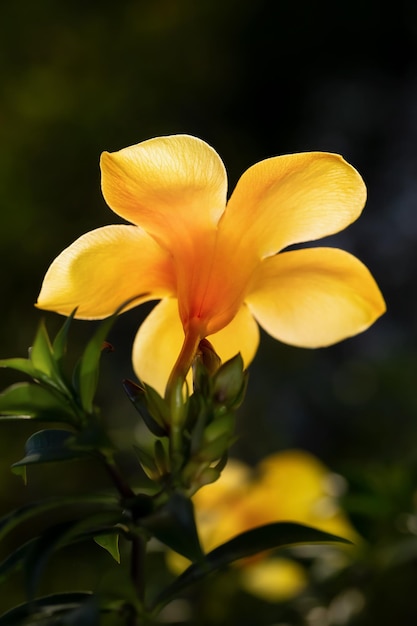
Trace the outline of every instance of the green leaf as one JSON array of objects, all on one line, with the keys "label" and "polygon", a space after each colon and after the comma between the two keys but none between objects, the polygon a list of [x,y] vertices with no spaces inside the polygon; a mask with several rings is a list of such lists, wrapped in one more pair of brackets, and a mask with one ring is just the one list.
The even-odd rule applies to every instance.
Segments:
[{"label": "green leaf", "polygon": [[106,535],[120,535],[129,532],[127,524],[127,520],[125,510],[121,508],[117,511],[106,511],[83,518],[76,523],[72,528],[69,537],[71,543],[90,540],[96,540],[96,538]]},{"label": "green leaf", "polygon": [[[100,608],[97,598],[92,598],[87,600],[80,605],[65,614],[60,622],[60,626],[100,626],[101,622],[100,617]],[[58,626],[56,623],[55,624],[51,624],[51,626]],[[111,626],[109,622],[107,626]]]},{"label": "green leaf", "polygon": [[115,446],[109,437],[106,431],[102,420],[100,420],[97,414],[88,415],[88,419],[83,426],[82,430],[78,432],[71,446],[73,450],[88,452],[94,454],[101,451],[105,456],[110,455],[116,450]]},{"label": "green leaf", "polygon": [[195,521],[193,504],[190,499],[179,493],[174,493],[165,504],[150,515],[140,520],[140,523],[155,537],[173,550],[193,561],[201,561],[204,557],[199,540]]},{"label": "green leaf", "polygon": [[[68,592],[54,594],[42,597],[30,602],[23,603],[0,616],[0,626],[21,626],[24,624],[32,624],[41,623],[45,626],[45,621],[48,617],[59,616],[79,608],[86,602],[91,600],[94,595],[90,592]],[[30,618],[30,622],[27,622],[27,618]]]},{"label": "green leaf", "polygon": [[222,568],[239,559],[249,557],[267,550],[303,544],[322,543],[338,543],[351,544],[350,541],[305,525],[289,522],[276,522],[249,530],[237,536],[208,553],[202,562],[198,562],[193,564],[159,595],[154,604],[155,607],[165,604],[191,585],[204,578],[209,574]]},{"label": "green leaf", "polygon": [[117,563],[120,563],[119,537],[118,532],[117,533],[109,534],[98,535],[94,537],[94,541],[101,547],[105,549],[112,557]]},{"label": "green leaf", "polygon": [[55,380],[57,377],[57,369],[52,350],[52,346],[43,320],[41,321],[33,344],[30,350],[30,360],[33,365],[34,369],[45,374],[50,379]]},{"label": "green leaf", "polygon": [[119,308],[115,313],[100,324],[97,330],[87,345],[75,371],[75,385],[79,392],[82,405],[88,414],[93,412],[93,401],[98,382],[99,368],[100,358],[105,344],[105,340],[120,311],[126,304]]},{"label": "green leaf", "polygon": [[27,485],[27,468],[24,464],[23,466],[19,466],[14,468],[11,468],[12,473],[16,476],[21,477],[25,486]]},{"label": "green leaf", "polygon": [[21,546],[12,553],[5,559],[0,563],[0,582],[2,582],[6,579],[9,574],[18,569],[23,565],[25,559],[32,548],[35,538],[30,540]]},{"label": "green leaf", "polygon": [[83,451],[72,448],[70,444],[74,442],[75,432],[61,429],[47,429],[34,433],[27,441],[25,447],[25,456],[20,460],[13,464],[12,468],[19,467],[25,465],[68,460],[78,458],[87,454]]},{"label": "green leaf", "polygon": [[24,555],[25,565],[24,569],[26,577],[28,596],[33,597],[43,571],[46,565],[53,554],[64,546],[95,539],[96,543],[102,539],[107,546],[103,545],[117,561],[120,556],[118,550],[118,538],[121,532],[124,532],[125,526],[115,526],[126,521],[122,509],[115,512],[103,512],[78,519],[49,526],[41,535],[31,542],[31,546]]},{"label": "green leaf", "polygon": [[18,358],[1,360],[0,367],[7,367],[19,371],[32,377],[34,380],[43,382],[44,384],[60,391],[69,396],[69,392],[63,378],[60,365],[60,361],[65,351],[65,344],[69,323],[72,318],[68,318],[64,326],[58,334],[52,346],[44,323],[45,322],[41,321],[32,346],[29,350],[29,359]]},{"label": "green leaf", "polygon": [[54,392],[43,387],[35,383],[26,382],[13,385],[0,394],[0,419],[28,419],[33,418],[45,421],[56,421],[71,422],[75,419],[72,413],[70,406],[66,403],[65,399]]},{"label": "green leaf", "polygon": [[55,361],[60,365],[64,356],[66,352],[68,335],[70,327],[77,309],[73,309],[75,310],[72,312],[56,335],[52,345],[52,349]]},{"label": "green leaf", "polygon": [[[56,510],[66,510],[74,516],[75,512],[80,512],[84,507],[91,508],[97,512],[104,512],[103,507],[107,510],[120,513],[121,509],[117,496],[92,494],[90,495],[69,496],[58,498],[53,498],[28,504],[21,507],[9,513],[0,519],[0,540],[2,540],[6,535],[20,524],[30,520],[42,514]],[[85,516],[85,510],[81,513]]]},{"label": "green leaf", "polygon": [[99,368],[100,359],[104,342],[116,318],[116,314],[102,322],[90,341],[89,341],[80,361],[77,370],[78,377],[77,386],[80,394],[81,404],[87,413],[92,413],[93,409],[93,401],[98,384]]},{"label": "green leaf", "polygon": [[35,594],[40,581],[41,575],[48,561],[53,553],[63,544],[65,545],[65,540],[62,538],[67,535],[72,526],[71,522],[67,522],[48,527],[48,529],[39,536],[35,538],[25,556],[24,568],[26,583],[26,594],[29,599],[34,599]]},{"label": "green leaf", "polygon": [[117,309],[113,315],[107,318],[101,323],[86,347],[77,368],[76,379],[76,387],[79,391],[82,405],[87,413],[92,413],[93,409],[93,401],[98,382],[98,373],[101,354],[107,336],[117,317],[126,306],[144,294],[141,294],[132,298],[125,302]]},{"label": "green leaf", "polygon": [[38,377],[39,371],[38,373],[29,359],[21,358],[10,358],[6,359],[0,360],[0,367],[5,368],[13,369],[20,372],[28,375],[34,378]]},{"label": "green leaf", "polygon": [[23,566],[27,583],[27,592],[29,597],[33,597],[42,572],[53,553],[67,545],[95,539],[94,540],[105,548],[117,562],[120,562],[120,555],[118,551],[118,538],[121,532],[126,532],[124,512],[120,509],[116,511],[105,511],[78,519],[49,526],[41,535],[25,543],[5,559],[0,565],[0,580],[4,579],[10,572]]}]

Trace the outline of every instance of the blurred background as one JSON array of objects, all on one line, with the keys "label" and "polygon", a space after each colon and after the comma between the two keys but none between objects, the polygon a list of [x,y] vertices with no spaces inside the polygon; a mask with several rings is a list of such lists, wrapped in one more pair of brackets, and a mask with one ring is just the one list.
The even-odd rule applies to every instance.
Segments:
[{"label": "blurred background", "polygon": [[[231,190],[242,172],[258,160],[283,153],[316,150],[339,152],[360,171],[368,187],[368,204],[359,222],[324,243],[350,250],[371,269],[387,301],[388,313],[364,334],[325,350],[310,351],[282,346],[265,335],[251,369],[248,397],[239,417],[239,436],[233,454],[252,465],[273,451],[300,448],[313,453],[334,472],[344,477],[347,487],[343,503],[355,527],[376,550],[348,572],[336,590],[317,591],[308,604],[262,603],[232,590],[222,614],[205,618],[202,608],[200,624],[245,624],[367,625],[416,624],[417,612],[413,595],[417,579],[417,558],[414,489],[417,484],[416,460],[417,296],[415,285],[417,251],[417,5],[410,0],[384,5],[374,0],[352,0],[348,3],[277,0],[88,0],[37,1],[17,0],[0,8],[0,257],[0,358],[25,355],[42,316],[53,334],[63,321],[57,315],[40,313],[34,306],[43,276],[53,258],[83,232],[118,221],[102,200],[98,162],[102,150],[113,151],[157,135],[180,133],[194,134],[214,146],[227,166]],[[58,490],[47,482],[63,473],[59,489],[72,491],[75,484],[105,480],[93,467],[74,467],[72,482],[59,467],[33,469],[26,488],[8,467],[21,456],[30,428],[3,423],[0,427],[0,511]],[[99,401],[116,437],[123,442],[125,427],[133,418],[119,381],[132,375],[129,345],[148,310],[146,306],[122,316],[112,334],[115,352],[105,358]],[[360,610],[332,615],[312,610],[329,606],[333,595],[347,589],[361,590]],[[75,322],[72,337],[73,352],[81,349],[93,328],[88,322]],[[380,551],[407,542],[402,558],[387,566]],[[18,583],[0,595],[0,610],[20,599]],[[11,372],[1,371],[1,389],[18,379]],[[81,582],[90,565],[79,571]],[[204,607],[200,596],[190,599]]]}]

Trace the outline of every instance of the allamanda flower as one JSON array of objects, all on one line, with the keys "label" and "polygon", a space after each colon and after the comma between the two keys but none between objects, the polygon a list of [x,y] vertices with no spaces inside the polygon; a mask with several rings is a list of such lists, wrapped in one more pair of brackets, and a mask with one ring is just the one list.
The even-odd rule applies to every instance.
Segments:
[{"label": "allamanda flower", "polygon": [[137,297],[126,309],[150,300],[161,300],[140,327],[133,345],[133,364],[138,377],[163,393],[173,367],[178,377],[185,377],[192,363],[200,340],[207,337],[223,361],[240,352],[246,365],[253,359],[259,340],[258,324],[276,339],[299,347],[319,347],[332,344],[367,329],[385,310],[384,300],[370,272],[358,259],[342,250],[326,247],[285,251],[288,246],[317,239],[340,231],[360,216],[366,197],[366,188],[358,172],[338,155],[319,152],[295,154],[270,158],[255,164],[244,173],[227,203],[227,177],[221,158],[208,144],[192,136],[176,135],[151,139],[113,153],[104,152],[101,157],[102,189],[105,200],[114,212],[130,223],[105,226],[84,234],[55,259],[46,273],[37,304],[41,308],[68,315],[77,307],[77,318],[98,319],[111,315],[124,301]]},{"label": "allamanda flower", "polygon": [[[339,569],[351,563],[363,541],[351,524],[340,505],[338,498],[343,490],[343,478],[332,473],[318,458],[305,451],[293,449],[275,453],[263,459],[253,470],[241,461],[231,458],[217,481],[200,489],[193,497],[200,538],[206,553],[243,532],[261,525],[279,521],[291,521],[307,525],[345,538],[353,542],[352,546],[339,547],[333,566]],[[270,601],[288,599],[299,593],[308,583],[307,572],[300,563],[266,552],[236,563],[240,570],[241,583],[249,591]],[[172,570],[179,573],[189,565],[189,561],[170,550],[166,557]],[[325,565],[323,561],[321,568],[322,572]]]}]

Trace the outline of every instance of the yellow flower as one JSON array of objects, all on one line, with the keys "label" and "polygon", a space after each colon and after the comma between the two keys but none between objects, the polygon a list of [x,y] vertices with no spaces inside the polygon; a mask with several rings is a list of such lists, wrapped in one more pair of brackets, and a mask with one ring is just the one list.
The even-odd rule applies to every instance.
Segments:
[{"label": "yellow flower", "polygon": [[193,497],[199,529],[206,550],[210,550],[240,533],[255,527],[277,521],[293,521],[309,525],[324,531],[339,535],[357,543],[358,537],[337,502],[337,478],[314,456],[302,450],[289,450],[270,455],[260,463],[252,474],[246,465],[234,460],[230,460],[219,480],[200,489]]},{"label": "yellow flower", "polygon": [[[252,528],[277,521],[289,521],[308,525],[350,540],[357,546],[362,544],[362,540],[351,524],[338,503],[338,497],[343,479],[333,474],[318,458],[303,450],[288,450],[269,455],[253,470],[240,461],[230,459],[219,480],[200,489],[193,497],[198,529],[204,550],[208,552],[239,534]],[[242,585],[250,592],[270,601],[282,601],[297,595],[308,583],[308,575],[303,566],[297,562],[268,553],[263,553],[255,557],[240,561]],[[354,555],[354,546],[339,546],[338,551],[337,567],[345,567]],[[180,572],[190,563],[175,553],[167,552],[167,561],[173,571]]]},{"label": "yellow flower", "polygon": [[301,593],[308,585],[308,576],[304,567],[293,559],[277,557],[257,561],[242,569],[240,578],[242,587],[248,592],[269,602],[282,602],[293,599]]},{"label": "yellow flower", "polygon": [[318,152],[279,156],[262,161],[249,168],[240,179],[226,206],[227,176],[219,155],[205,142],[186,134],[152,139],[114,153],[104,152],[101,157],[102,189],[105,200],[115,213],[130,223],[102,227],[83,235],[54,260],[45,276],[37,307],[68,315],[77,307],[77,318],[98,319],[111,315],[124,301],[139,296],[126,309],[150,300],[161,300],[141,326],[134,342],[133,363],[139,377],[163,393],[177,357],[181,352],[179,374],[185,376],[191,364],[200,340],[206,336],[224,361],[240,352],[246,365],[253,359],[259,340],[258,323],[272,336],[284,342],[303,347],[326,346],[365,330],[385,311],[385,305],[379,290],[367,268],[351,254],[331,247],[282,251],[291,245],[320,238],[340,231],[358,217],[365,203],[366,189],[360,175],[338,155]]}]

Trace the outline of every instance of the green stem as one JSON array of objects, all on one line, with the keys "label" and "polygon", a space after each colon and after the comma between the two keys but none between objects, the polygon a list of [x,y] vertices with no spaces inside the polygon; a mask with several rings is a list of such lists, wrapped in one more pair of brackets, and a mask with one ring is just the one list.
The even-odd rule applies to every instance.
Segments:
[{"label": "green stem", "polygon": [[184,419],[185,405],[183,391],[186,378],[195,358],[202,335],[200,322],[190,323],[184,339],[181,351],[171,373],[166,387],[165,398],[170,407],[171,420],[170,439],[170,453],[173,473],[175,474],[181,463],[182,457],[182,431]]},{"label": "green stem", "polygon": [[101,459],[117,490],[122,498],[129,499],[135,497],[135,493],[127,482],[122,475],[119,469],[114,461],[102,453]]},{"label": "green stem", "polygon": [[181,389],[185,381],[186,377],[192,365],[198,349],[198,347],[202,337],[200,324],[194,324],[190,323],[188,330],[185,335],[184,341],[179,355],[171,373],[168,381],[165,393],[165,399],[171,402],[172,396],[176,397],[176,390],[181,384]]},{"label": "green stem", "polygon": [[132,583],[137,591],[138,597],[142,604],[143,605],[145,594],[144,559],[145,561],[145,542],[141,537],[136,536],[132,537],[131,556],[131,563],[130,572]]},{"label": "green stem", "polygon": [[[137,593],[137,596],[143,607],[145,595],[145,560],[146,542],[142,537],[135,535],[130,536],[131,546],[130,576],[133,586]],[[130,499],[136,497],[134,492],[122,475],[118,467],[112,458],[102,455],[102,460],[107,471],[111,477],[114,484],[121,497],[125,499]],[[128,626],[139,626],[138,616],[135,609],[133,610],[128,619]]]}]

